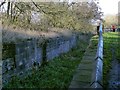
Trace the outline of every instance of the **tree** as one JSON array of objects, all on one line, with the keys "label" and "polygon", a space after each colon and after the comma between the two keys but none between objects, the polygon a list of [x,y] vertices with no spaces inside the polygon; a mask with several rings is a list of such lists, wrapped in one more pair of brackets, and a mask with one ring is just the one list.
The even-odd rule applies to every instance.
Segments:
[{"label": "tree", "polygon": [[[94,1],[90,3],[84,2],[85,3],[76,2],[68,3],[67,1],[65,2],[52,2],[46,3],[48,2],[43,2],[37,3],[33,1],[35,0],[31,0],[31,2],[9,2],[8,0],[7,14],[6,12],[8,20],[10,20],[10,25],[12,20],[13,21],[12,23],[18,26],[25,28],[30,28],[32,27],[34,29],[39,26],[39,28],[43,27],[43,29],[49,27],[53,27],[66,28],[76,30],[80,30],[84,28],[84,29],[88,30],[89,27],[93,27],[92,26],[90,22],[92,19],[96,19],[101,16],[101,12],[98,10],[98,6],[97,5]],[[35,23],[35,24],[31,22],[33,12],[35,12],[42,16],[40,16],[40,22]],[[10,18],[9,16],[10,14]],[[36,27],[33,27],[34,26]]]},{"label": "tree", "polygon": [[113,25],[117,25],[118,23],[118,16],[116,15],[106,15],[105,18],[105,26],[110,28],[112,24]]},{"label": "tree", "polygon": [[7,9],[7,19],[9,17],[10,5],[10,0],[8,0],[7,4],[8,2]]}]

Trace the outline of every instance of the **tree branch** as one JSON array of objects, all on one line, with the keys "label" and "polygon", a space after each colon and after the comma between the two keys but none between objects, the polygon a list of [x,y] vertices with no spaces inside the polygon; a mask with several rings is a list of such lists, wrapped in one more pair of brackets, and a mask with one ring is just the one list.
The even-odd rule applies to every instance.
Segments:
[{"label": "tree branch", "polygon": [[6,3],[5,1],[1,3],[0,6],[0,7]]},{"label": "tree branch", "polygon": [[41,11],[46,14],[47,14],[44,10],[40,10],[40,9],[37,5],[33,0],[31,0],[34,5],[35,5],[38,10],[39,8],[39,11]]}]

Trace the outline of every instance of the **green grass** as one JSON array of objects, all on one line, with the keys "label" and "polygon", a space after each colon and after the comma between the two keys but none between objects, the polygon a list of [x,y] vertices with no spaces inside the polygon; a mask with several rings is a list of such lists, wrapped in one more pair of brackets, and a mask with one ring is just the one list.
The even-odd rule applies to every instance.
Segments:
[{"label": "green grass", "polygon": [[104,42],[104,58],[103,62],[104,60],[103,65],[103,84],[105,88],[107,87],[108,83],[108,75],[111,68],[112,54],[111,48],[112,50],[112,48],[116,50],[115,52],[116,58],[120,63],[120,58],[119,60],[120,56],[120,48],[118,43],[120,42],[118,41],[120,38],[118,32],[107,32],[109,33],[105,33],[103,34]]},{"label": "green grass", "polygon": [[[70,84],[75,71],[83,56],[86,48],[87,47],[89,42],[87,40],[87,42],[83,40],[78,40],[78,43],[76,47],[67,53],[66,54],[62,54],[62,55],[52,60],[45,65],[40,67],[38,70],[33,70],[31,75],[28,76],[22,79],[21,79],[17,77],[13,77],[11,82],[4,86],[6,88],[14,88],[12,87],[17,88],[68,88]],[[90,38],[89,36],[88,38]]]}]

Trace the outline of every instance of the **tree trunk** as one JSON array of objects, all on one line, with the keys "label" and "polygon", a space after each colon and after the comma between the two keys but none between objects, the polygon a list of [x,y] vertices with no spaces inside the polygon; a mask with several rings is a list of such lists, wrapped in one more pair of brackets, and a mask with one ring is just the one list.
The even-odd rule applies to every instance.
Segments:
[{"label": "tree trunk", "polygon": [[13,2],[11,2],[11,20],[13,21],[12,18],[13,11],[12,10],[13,10],[12,6],[13,8]]},{"label": "tree trunk", "polygon": [[9,17],[10,5],[10,1],[8,1],[7,12],[7,19]]}]

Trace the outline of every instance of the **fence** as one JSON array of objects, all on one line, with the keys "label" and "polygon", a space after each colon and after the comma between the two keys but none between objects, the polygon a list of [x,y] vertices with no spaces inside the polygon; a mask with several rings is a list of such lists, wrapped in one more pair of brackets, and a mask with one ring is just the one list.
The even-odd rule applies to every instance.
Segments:
[{"label": "fence", "polygon": [[41,44],[38,43],[37,39],[34,39],[23,42],[18,43],[14,44],[12,44],[12,50],[8,53],[13,53],[13,57],[8,58],[4,60],[3,59],[2,70],[2,77],[3,85],[7,83],[10,79],[12,76],[17,75],[24,75],[26,71],[28,71],[32,69],[34,67],[38,67],[43,63],[47,61],[51,60],[56,57],[63,53],[66,53],[67,52],[76,45],[77,37],[77,36],[78,35],[74,34],[70,37],[64,37],[50,38],[46,40]]},{"label": "fence", "polygon": [[99,39],[97,51],[95,61],[96,65],[95,63],[96,67],[95,65],[95,69],[92,79],[91,88],[102,88],[103,87],[102,82],[102,78],[103,74],[102,76],[103,71],[102,73],[103,63],[103,42],[102,29],[102,25],[101,23],[99,30]]}]

